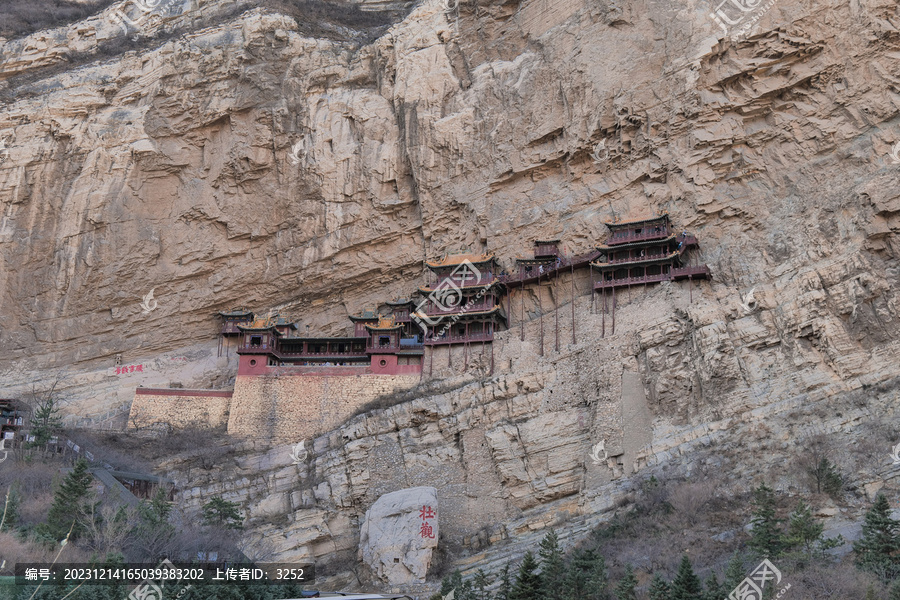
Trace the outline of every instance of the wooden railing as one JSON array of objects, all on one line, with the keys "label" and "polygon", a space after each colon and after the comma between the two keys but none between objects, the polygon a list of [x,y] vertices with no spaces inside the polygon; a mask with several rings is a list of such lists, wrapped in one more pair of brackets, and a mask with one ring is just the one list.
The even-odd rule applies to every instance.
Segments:
[{"label": "wooden railing", "polygon": [[595,282],[594,289],[600,289],[642,284],[659,282],[671,280],[672,276],[668,273],[662,273],[654,275],[636,277],[620,278]]},{"label": "wooden railing", "polygon": [[618,264],[634,263],[638,262],[655,260],[656,259],[665,258],[671,255],[673,253],[664,253],[660,254],[648,254],[643,256],[631,257],[622,259],[608,260],[607,264],[613,265]]},{"label": "wooden railing", "polygon": [[426,316],[431,317],[440,317],[451,316],[464,311],[467,312],[488,310],[492,309],[497,305],[492,302],[484,301],[472,305],[462,304],[449,310],[445,311],[435,309],[433,303],[429,302],[425,309]]},{"label": "wooden railing", "polygon": [[667,227],[663,227],[658,231],[653,229],[639,233],[617,233],[610,236],[606,241],[606,245],[614,245],[637,241],[668,237],[671,233]]},{"label": "wooden railing", "polygon": [[440,337],[428,337],[425,341],[425,345],[431,345],[449,343],[476,342],[487,341],[493,341],[493,333],[475,333],[477,334],[461,335],[447,335]]},{"label": "wooden railing", "polygon": [[558,261],[548,261],[541,265],[536,265],[532,266],[531,271],[526,271],[521,267],[516,274],[504,274],[497,277],[497,281],[507,284],[519,284],[545,277],[554,276],[560,271],[586,266],[593,260],[600,256],[600,252],[595,249],[589,252],[571,257],[559,257]]},{"label": "wooden railing", "polygon": [[690,266],[671,268],[668,273],[664,273],[634,277],[607,279],[595,282],[594,287],[595,290],[606,289],[632,285],[636,285],[681,279],[691,277],[705,278],[710,276],[710,271],[708,265],[698,265],[696,266]]},{"label": "wooden railing", "polygon": [[710,268],[706,265],[698,265],[696,266],[689,266],[673,268],[672,273],[673,278],[679,278],[691,276],[710,276]]}]

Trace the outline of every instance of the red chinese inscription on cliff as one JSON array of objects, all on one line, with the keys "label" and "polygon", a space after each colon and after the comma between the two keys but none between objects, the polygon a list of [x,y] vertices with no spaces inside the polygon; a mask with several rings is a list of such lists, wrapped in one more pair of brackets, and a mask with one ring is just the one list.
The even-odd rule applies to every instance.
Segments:
[{"label": "red chinese inscription on cliff", "polygon": [[137,365],[131,365],[120,367],[116,367],[116,375],[120,375],[135,372],[143,372],[143,364]]},{"label": "red chinese inscription on cliff", "polygon": [[436,514],[432,507],[423,505],[422,509],[420,509],[420,518],[423,520],[420,528],[420,533],[421,537],[434,539],[435,537],[432,523],[427,522],[430,519],[436,519]]}]

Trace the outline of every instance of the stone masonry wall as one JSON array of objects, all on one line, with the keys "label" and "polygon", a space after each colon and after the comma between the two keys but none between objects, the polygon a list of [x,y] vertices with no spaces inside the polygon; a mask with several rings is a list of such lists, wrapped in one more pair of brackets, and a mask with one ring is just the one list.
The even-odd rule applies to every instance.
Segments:
[{"label": "stone masonry wall", "polygon": [[330,376],[306,375],[276,376],[237,376],[231,411],[228,423],[228,432],[256,439],[265,439],[277,443],[292,443],[309,438],[336,427],[345,421],[362,405],[382,395],[411,388],[420,381],[420,377],[407,375],[391,376],[382,375]]},{"label": "stone masonry wall", "polygon": [[175,427],[183,427],[189,425],[201,425],[216,427],[227,424],[232,394],[230,391],[137,388],[130,412],[128,426],[132,428],[152,426],[156,424],[165,423]]}]

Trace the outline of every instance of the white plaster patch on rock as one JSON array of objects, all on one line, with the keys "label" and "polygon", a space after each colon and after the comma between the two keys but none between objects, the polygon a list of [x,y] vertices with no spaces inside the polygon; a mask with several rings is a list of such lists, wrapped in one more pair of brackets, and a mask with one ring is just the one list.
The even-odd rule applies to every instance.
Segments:
[{"label": "white plaster patch on rock", "polygon": [[[437,547],[438,531],[438,507],[437,490],[432,487],[416,487],[389,493],[381,496],[366,513],[364,522],[361,529],[359,549],[360,558],[369,566],[377,577],[392,585],[423,583],[431,563],[433,550]],[[427,531],[423,533],[423,522]]]}]

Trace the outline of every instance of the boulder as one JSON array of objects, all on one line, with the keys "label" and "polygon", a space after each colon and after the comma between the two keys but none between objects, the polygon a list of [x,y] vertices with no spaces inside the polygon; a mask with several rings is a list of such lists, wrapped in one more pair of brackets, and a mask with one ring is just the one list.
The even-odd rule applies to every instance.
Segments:
[{"label": "boulder", "polygon": [[434,487],[414,487],[382,495],[367,511],[361,529],[359,551],[361,560],[367,564],[378,578],[391,585],[400,585],[414,583],[424,583],[428,569],[431,563],[433,550],[437,547],[438,531],[438,514],[437,491]]}]

